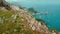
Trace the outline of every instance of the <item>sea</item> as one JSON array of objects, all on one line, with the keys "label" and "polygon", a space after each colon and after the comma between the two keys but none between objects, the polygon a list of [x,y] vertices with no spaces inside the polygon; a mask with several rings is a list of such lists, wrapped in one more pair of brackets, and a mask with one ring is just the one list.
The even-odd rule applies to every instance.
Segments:
[{"label": "sea", "polygon": [[[60,31],[60,4],[37,4],[29,3],[17,2],[8,2],[7,0],[8,3],[20,6],[27,7],[27,8],[34,7],[36,11],[37,9],[37,12],[43,12],[43,14],[38,14],[34,15],[34,17],[40,19],[44,20],[47,25],[49,29],[56,29],[59,33]],[[48,14],[45,14],[45,12],[48,12]]]}]

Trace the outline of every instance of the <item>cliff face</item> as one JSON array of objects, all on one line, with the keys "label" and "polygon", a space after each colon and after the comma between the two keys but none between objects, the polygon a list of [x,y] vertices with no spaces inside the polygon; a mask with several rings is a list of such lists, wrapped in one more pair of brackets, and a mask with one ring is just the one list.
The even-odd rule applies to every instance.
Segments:
[{"label": "cliff face", "polygon": [[[5,34],[3,33],[7,34],[5,33],[12,34],[51,34],[51,33],[48,29],[44,23],[42,26],[41,22],[36,21],[34,17],[25,10],[19,8],[19,7],[11,5],[5,4],[4,5],[5,2],[1,3],[0,3],[1,4],[3,5],[0,5],[0,34]],[[2,6],[2,7],[1,8],[1,6]],[[8,6],[8,7],[7,8],[7,6]],[[9,9],[9,10],[8,11],[8,9]],[[1,2],[1,0],[0,1]]]}]

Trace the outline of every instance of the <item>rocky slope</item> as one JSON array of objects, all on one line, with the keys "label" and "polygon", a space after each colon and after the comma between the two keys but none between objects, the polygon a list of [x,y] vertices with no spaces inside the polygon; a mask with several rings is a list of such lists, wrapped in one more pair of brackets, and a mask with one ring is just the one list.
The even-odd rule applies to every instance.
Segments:
[{"label": "rocky slope", "polygon": [[[47,26],[43,23],[43,25],[41,24],[42,22],[39,22],[35,20],[35,18],[25,10],[21,9],[18,7],[13,5],[4,4],[5,2],[0,3],[0,34],[53,34],[48,30]],[[1,5],[2,4],[2,5]]]}]

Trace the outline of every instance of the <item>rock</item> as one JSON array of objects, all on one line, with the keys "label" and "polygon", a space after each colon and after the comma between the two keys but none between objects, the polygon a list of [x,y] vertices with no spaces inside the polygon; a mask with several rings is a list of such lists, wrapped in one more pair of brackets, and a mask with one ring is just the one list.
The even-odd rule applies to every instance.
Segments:
[{"label": "rock", "polygon": [[0,7],[2,11],[3,10],[4,12],[9,11],[4,7]]},{"label": "rock", "polygon": [[41,26],[41,22],[39,22],[38,25]]},{"label": "rock", "polygon": [[11,9],[9,4],[4,0],[0,0],[0,7],[4,7],[9,10]]},{"label": "rock", "polygon": [[11,5],[12,6],[10,6],[12,10],[20,11],[19,10],[21,9],[19,7]]},{"label": "rock", "polygon": [[52,34],[56,34],[54,31]]}]

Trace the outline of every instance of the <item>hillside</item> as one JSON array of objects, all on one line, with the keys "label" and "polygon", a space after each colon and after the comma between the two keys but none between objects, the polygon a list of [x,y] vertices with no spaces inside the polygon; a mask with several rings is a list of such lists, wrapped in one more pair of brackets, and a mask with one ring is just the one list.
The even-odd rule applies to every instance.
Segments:
[{"label": "hillside", "polygon": [[[25,10],[21,9],[18,7],[13,5],[5,4],[4,5],[5,2],[1,3],[0,4],[0,34],[52,34],[48,29],[46,25],[41,21],[42,22],[39,22],[30,14]],[[41,24],[42,23],[44,24]]]}]

